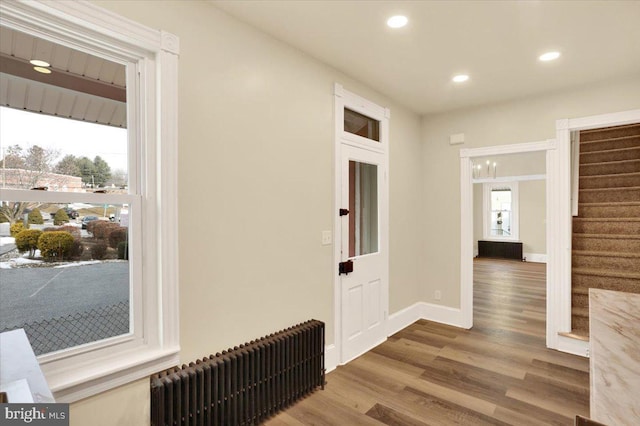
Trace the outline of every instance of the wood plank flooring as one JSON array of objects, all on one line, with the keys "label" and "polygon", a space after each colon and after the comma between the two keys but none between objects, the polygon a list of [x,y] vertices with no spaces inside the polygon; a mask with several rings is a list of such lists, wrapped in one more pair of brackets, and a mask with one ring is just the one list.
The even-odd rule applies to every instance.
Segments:
[{"label": "wood plank flooring", "polygon": [[268,421],[267,425],[453,425],[573,425],[576,414],[589,417],[589,365],[587,359],[551,350],[545,348],[545,264],[481,259],[474,262],[474,328],[466,330],[421,320],[390,337],[387,342],[327,375],[326,389],[318,391]]}]

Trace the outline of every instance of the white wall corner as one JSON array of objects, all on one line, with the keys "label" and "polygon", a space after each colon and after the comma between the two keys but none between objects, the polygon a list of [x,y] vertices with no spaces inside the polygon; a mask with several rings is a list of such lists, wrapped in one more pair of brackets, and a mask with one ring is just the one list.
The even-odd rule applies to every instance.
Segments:
[{"label": "white wall corner", "polygon": [[390,336],[407,327],[422,318],[422,302],[416,302],[416,303],[390,315],[387,322],[387,336]]},{"label": "white wall corner", "polygon": [[327,374],[332,371],[338,366],[339,362],[339,356],[338,351],[335,344],[325,345],[325,370]]},{"label": "white wall corner", "polygon": [[391,113],[389,108],[385,108],[384,113],[385,118],[390,119],[390,117]]},{"label": "white wall corner", "polygon": [[454,308],[442,305],[433,304],[424,302],[421,302],[422,308],[422,319],[437,322],[444,324],[467,329],[472,328],[465,320],[462,310],[458,308]]},{"label": "white wall corner", "polygon": [[341,84],[337,83],[334,83],[334,95],[338,97],[343,97],[344,95],[344,88]]},{"label": "white wall corner", "polygon": [[546,254],[536,253],[523,253],[523,256],[526,260],[526,262],[543,263],[547,263],[547,256]]}]

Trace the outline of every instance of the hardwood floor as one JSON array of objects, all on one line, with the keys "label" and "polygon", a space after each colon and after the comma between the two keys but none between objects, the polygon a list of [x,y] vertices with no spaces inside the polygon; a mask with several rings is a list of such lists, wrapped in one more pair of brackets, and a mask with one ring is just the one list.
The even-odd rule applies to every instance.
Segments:
[{"label": "hardwood floor", "polygon": [[474,262],[474,327],[470,331],[421,320],[390,337],[387,342],[327,375],[325,391],[319,390],[286,411],[269,420],[268,425],[452,425],[573,425],[576,414],[589,416],[589,365],[587,359],[551,350],[545,349],[545,264],[482,259]]}]

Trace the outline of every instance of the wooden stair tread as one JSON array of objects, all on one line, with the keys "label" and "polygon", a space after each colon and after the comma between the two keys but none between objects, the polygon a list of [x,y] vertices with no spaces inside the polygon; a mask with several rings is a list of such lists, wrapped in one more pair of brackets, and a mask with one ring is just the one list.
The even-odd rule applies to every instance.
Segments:
[{"label": "wooden stair tread", "polygon": [[572,287],[572,295],[581,296],[587,296],[589,295],[589,291],[591,288],[595,288],[601,290],[606,290],[619,292],[623,290],[613,289],[602,288],[590,287]]},{"label": "wooden stair tread", "polygon": [[611,137],[607,138],[599,139],[584,141],[580,141],[581,145],[585,144],[600,143],[608,141],[612,141],[623,140],[632,138],[636,138],[640,135],[634,134],[630,135],[629,135],[617,137]]},{"label": "wooden stair tread", "polygon": [[580,163],[580,167],[596,165],[600,165],[616,163],[631,163],[640,162],[640,159],[631,159],[627,160],[616,160],[599,162],[589,163]]},{"label": "wooden stair tread", "polygon": [[558,332],[558,335],[574,339],[585,341],[589,342],[589,337],[578,332],[574,330],[570,331],[572,332]]},{"label": "wooden stair tread", "polygon": [[631,207],[640,206],[640,202],[628,201],[622,201],[620,202],[596,202],[578,203],[579,208],[580,207],[620,207],[629,206]]},{"label": "wooden stair tread", "polygon": [[640,273],[627,272],[616,270],[615,271],[603,269],[591,268],[575,267],[571,269],[573,274],[586,275],[593,275],[603,277],[619,278],[632,279],[636,279],[640,280]]},{"label": "wooden stair tread", "polygon": [[599,251],[593,250],[572,250],[572,253],[577,255],[586,256],[612,257],[629,258],[636,258],[640,259],[640,253],[626,252]]},{"label": "wooden stair tread", "polygon": [[582,192],[587,192],[606,191],[616,191],[623,190],[636,189],[640,189],[640,186],[619,186],[617,187],[613,187],[591,188],[580,188],[579,191]]},{"label": "wooden stair tread", "polygon": [[595,179],[608,178],[629,177],[639,176],[640,178],[640,172],[627,172],[629,173],[610,174],[590,175],[584,176],[580,176],[581,179]]},{"label": "wooden stair tread", "polygon": [[572,314],[572,315],[580,317],[589,317],[589,308],[587,307],[582,307],[572,306],[571,310]]},{"label": "wooden stair tread", "polygon": [[574,217],[573,219],[574,221],[595,222],[640,222],[640,218],[632,218],[634,217],[626,218],[610,218],[600,217],[590,218],[578,217]]},{"label": "wooden stair tread", "polygon": [[578,233],[574,233],[572,237],[579,238],[605,239],[628,240],[633,240],[640,239],[640,235],[630,234],[600,234]]},{"label": "wooden stair tread", "polygon": [[586,155],[599,154],[606,153],[619,152],[630,151],[639,150],[640,146],[631,146],[633,147],[628,147],[609,149],[601,150],[597,151],[581,152],[580,155]]}]

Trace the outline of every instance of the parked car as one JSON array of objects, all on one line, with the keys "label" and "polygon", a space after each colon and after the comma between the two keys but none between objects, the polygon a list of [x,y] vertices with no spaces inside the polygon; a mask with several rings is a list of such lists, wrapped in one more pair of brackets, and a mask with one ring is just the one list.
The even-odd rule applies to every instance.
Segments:
[{"label": "parked car", "polygon": [[86,216],[82,219],[81,224],[81,228],[83,229],[87,229],[87,224],[92,221],[98,220],[100,219],[96,216]]},{"label": "parked car", "polygon": [[74,219],[78,218],[79,214],[77,211],[71,208],[65,208],[64,211],[66,212],[70,219]]}]

